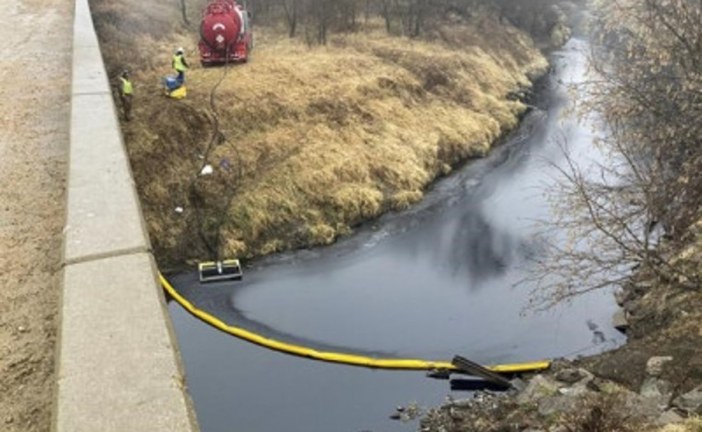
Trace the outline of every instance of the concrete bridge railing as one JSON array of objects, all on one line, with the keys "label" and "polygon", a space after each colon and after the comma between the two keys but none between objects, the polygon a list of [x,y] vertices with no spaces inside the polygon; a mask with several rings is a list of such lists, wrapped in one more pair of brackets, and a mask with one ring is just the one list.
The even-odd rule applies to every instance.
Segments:
[{"label": "concrete bridge railing", "polygon": [[87,0],[76,0],[74,26],[70,153],[67,212],[64,245],[64,268],[57,371],[57,385],[53,429],[59,432],[118,432],[197,431],[198,427],[185,386],[179,354],[161,290],[130,167],[113,104],[110,89]]}]

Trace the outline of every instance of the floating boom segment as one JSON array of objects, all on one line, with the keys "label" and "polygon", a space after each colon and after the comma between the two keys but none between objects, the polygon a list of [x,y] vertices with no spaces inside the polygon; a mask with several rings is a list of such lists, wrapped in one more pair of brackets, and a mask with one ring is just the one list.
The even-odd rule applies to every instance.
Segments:
[{"label": "floating boom segment", "polygon": [[[224,332],[244,340],[270,349],[289,354],[327,362],[344,364],[379,369],[406,370],[424,370],[431,371],[442,370],[460,373],[466,373],[463,369],[458,367],[448,360],[401,359],[397,358],[378,358],[349,353],[342,353],[318,350],[307,347],[272,339],[237,326],[228,324],[221,319],[199,308],[180,294],[163,275],[159,274],[161,285],[168,294],[187,311],[199,319]],[[537,361],[524,363],[507,364],[487,366],[486,368],[495,373],[512,374],[541,371],[550,368],[551,361]]]}]

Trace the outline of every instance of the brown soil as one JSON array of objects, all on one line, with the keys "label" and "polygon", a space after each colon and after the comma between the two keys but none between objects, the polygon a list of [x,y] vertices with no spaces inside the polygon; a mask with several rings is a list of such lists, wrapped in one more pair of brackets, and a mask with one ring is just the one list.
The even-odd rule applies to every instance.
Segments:
[{"label": "brown soil", "polygon": [[[660,281],[655,281],[652,286],[631,294],[626,309],[631,309],[629,339],[626,345],[619,349],[608,353],[583,360],[583,365],[601,377],[612,380],[632,389],[639,389],[645,376],[645,366],[648,359],[653,356],[670,356],[674,359],[666,368],[662,377],[672,383],[675,393],[679,394],[689,391],[702,383],[702,293],[698,290],[685,290]],[[634,290],[635,282],[630,289]]]},{"label": "brown soil", "polygon": [[65,177],[69,133],[71,49],[73,0],[3,0],[0,4],[0,38],[3,42],[0,73],[0,111],[2,115],[0,132],[0,301],[0,430],[8,432],[49,431],[54,381],[54,356],[59,298],[62,228],[64,219]]}]

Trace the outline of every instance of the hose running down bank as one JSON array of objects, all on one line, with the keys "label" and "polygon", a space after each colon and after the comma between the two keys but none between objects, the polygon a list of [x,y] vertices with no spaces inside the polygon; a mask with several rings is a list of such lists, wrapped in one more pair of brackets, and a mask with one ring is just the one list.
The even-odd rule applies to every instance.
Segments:
[{"label": "hose running down bank", "polygon": [[[165,277],[159,273],[160,283],[168,294],[187,311],[199,319],[224,332],[249,342],[284,353],[321,361],[378,369],[403,370],[458,370],[450,361],[434,361],[418,359],[391,359],[375,358],[351,354],[321,351],[268,338],[236,326],[227,324],[215,316],[198,308],[192,303],[179,294]],[[532,372],[547,369],[550,365],[549,361],[533,362],[487,366],[491,371],[499,373],[517,373]]]}]

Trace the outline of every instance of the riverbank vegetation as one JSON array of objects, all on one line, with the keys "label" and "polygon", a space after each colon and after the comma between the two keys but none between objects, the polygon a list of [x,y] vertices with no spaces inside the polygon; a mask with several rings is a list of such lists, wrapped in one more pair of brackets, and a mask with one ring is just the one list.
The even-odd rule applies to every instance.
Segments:
[{"label": "riverbank vegetation", "polygon": [[[92,0],[92,8],[108,70],[114,75],[124,68],[132,69],[136,88],[133,122],[123,122],[123,130],[152,243],[161,266],[172,267],[188,262],[228,256],[253,257],[289,249],[327,244],[350,232],[354,226],[388,211],[403,209],[420,200],[429,183],[471,158],[484,156],[499,137],[516,126],[526,106],[523,99],[534,78],[546,72],[547,62],[525,30],[534,30],[544,47],[561,34],[559,9],[535,17],[485,1],[446,1],[435,4],[422,1],[260,1],[249,4],[254,13],[256,47],[249,63],[225,68],[201,69],[196,63],[200,1],[170,1]],[[157,82],[169,71],[171,51],[177,46],[184,46],[193,67],[187,73],[189,97],[181,102],[164,98]]]},{"label": "riverbank vegetation", "polygon": [[[545,261],[542,270],[552,276],[539,292],[540,298],[547,305],[596,289],[618,287],[617,300],[622,307],[619,325],[628,326],[629,341],[621,349],[585,360],[583,364],[599,376],[613,380],[637,392],[650,393],[652,384],[663,407],[681,415],[701,414],[702,400],[694,397],[694,404],[681,407],[676,401],[702,392],[702,157],[700,117],[702,110],[702,6],[698,1],[605,0],[594,2],[592,28],[596,37],[590,65],[597,76],[582,89],[588,94],[584,109],[598,113],[604,133],[597,144],[608,157],[588,174],[570,158],[557,199],[560,218],[558,224],[569,232],[570,244],[558,248]],[[653,379],[645,373],[648,361],[655,356],[670,357],[666,371]],[[689,425],[667,430],[699,430],[699,421],[689,421]]]},{"label": "riverbank vegetation", "polygon": [[699,31],[702,20],[702,6],[699,2],[683,0],[663,3],[644,0],[627,0],[614,2],[597,2],[592,25],[598,38],[591,61],[597,77],[583,89],[589,94],[583,106],[599,114],[604,132],[598,144],[607,154],[607,159],[597,167],[598,175],[587,175],[572,162],[566,169],[563,189],[568,199],[559,199],[564,206],[560,223],[571,232],[571,238],[587,240],[587,247],[576,241],[566,249],[559,249],[553,269],[567,278],[546,294],[556,301],[590,290],[629,281],[632,273],[647,280],[652,290],[664,287],[677,295],[699,294],[702,282],[700,240],[702,221],[702,132],[699,120],[702,108],[702,36]]},{"label": "riverbank vegetation", "polygon": [[554,192],[558,228],[569,233],[570,244],[552,249],[553,255],[544,258],[539,274],[549,276],[537,291],[539,304],[545,307],[596,289],[619,287],[615,297],[622,309],[616,321],[628,334],[627,344],[614,351],[570,362],[556,362],[552,371],[514,383],[519,390],[502,396],[481,395],[471,400],[453,402],[430,412],[422,422],[423,430],[456,432],[464,430],[488,431],[508,429],[562,431],[633,431],[696,432],[702,429],[702,285],[702,130],[699,120],[702,108],[702,5],[699,1],[599,0],[593,3],[591,70],[595,76],[574,94],[587,94],[580,103],[584,113],[597,113],[602,134],[597,144],[607,157],[598,166],[580,166],[568,155],[561,182]]},{"label": "riverbank vegetation", "polygon": [[593,34],[598,36],[591,61],[596,77],[580,89],[587,96],[580,104],[587,111],[596,111],[601,118],[602,134],[598,144],[607,154],[607,159],[597,167],[600,175],[588,176],[572,161],[564,171],[565,181],[562,190],[568,199],[558,199],[564,205],[561,222],[575,239],[591,239],[594,232],[598,240],[586,247],[575,241],[568,250],[559,250],[563,267],[582,269],[579,273],[565,272],[571,279],[560,286],[564,290],[550,294],[557,300],[626,279],[632,267],[643,267],[663,280],[675,282],[682,288],[696,289],[702,281],[696,265],[689,265],[675,252],[695,243],[702,211],[702,151],[697,144],[702,138],[699,118],[702,107],[702,63],[698,60],[702,54],[702,37],[699,33],[702,11],[699,2],[680,1],[663,3],[641,0],[628,0],[613,2],[596,2],[596,14],[592,22]]}]

